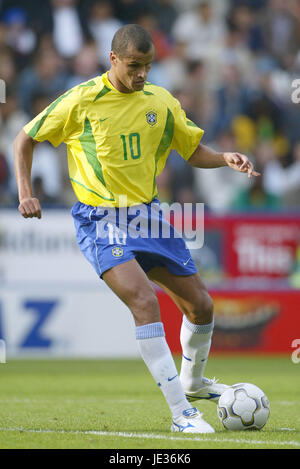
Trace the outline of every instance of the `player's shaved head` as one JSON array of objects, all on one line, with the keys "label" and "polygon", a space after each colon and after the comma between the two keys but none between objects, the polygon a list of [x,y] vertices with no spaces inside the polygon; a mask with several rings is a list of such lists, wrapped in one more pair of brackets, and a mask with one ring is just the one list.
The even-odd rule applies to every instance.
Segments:
[{"label": "player's shaved head", "polygon": [[112,51],[120,57],[125,57],[127,53],[132,45],[136,51],[146,54],[154,47],[153,41],[149,33],[145,29],[140,26],[136,24],[128,24],[118,30],[115,34],[112,41]]},{"label": "player's shaved head", "polygon": [[125,93],[131,93],[137,91],[141,91],[144,87],[151,65],[154,59],[155,51],[154,45],[151,36],[145,29],[138,25],[134,24],[129,24],[119,29],[114,36],[112,43],[112,49],[110,53],[110,57],[111,67],[108,74],[108,78],[118,91]]}]

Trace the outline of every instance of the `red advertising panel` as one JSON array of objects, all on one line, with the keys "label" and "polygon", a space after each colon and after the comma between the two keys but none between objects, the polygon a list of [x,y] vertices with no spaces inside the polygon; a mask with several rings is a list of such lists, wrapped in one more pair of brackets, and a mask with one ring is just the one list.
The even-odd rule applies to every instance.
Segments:
[{"label": "red advertising panel", "polygon": [[[300,339],[300,291],[295,290],[287,291],[210,291],[215,307],[215,327],[211,351],[232,352],[292,353],[292,342],[296,339]],[[163,292],[159,290],[158,295],[162,317],[165,327],[167,339],[173,354],[181,354],[181,349],[179,337],[182,315],[171,299]]]},{"label": "red advertising panel", "polygon": [[241,217],[226,217],[218,218],[207,216],[205,220],[205,245],[209,240],[211,234],[219,230],[221,234],[221,247],[222,265],[224,273],[230,277],[254,277],[283,278],[288,276],[292,271],[296,255],[297,248],[300,244],[300,217],[274,217],[270,216],[264,217],[255,216]]},{"label": "red advertising panel", "polygon": [[[300,216],[289,216],[251,215],[220,217],[205,215],[203,247],[191,250],[191,254],[206,285],[214,301],[215,326],[211,351],[236,352],[292,353],[292,342],[300,337]],[[159,290],[158,295],[167,338],[173,353],[181,353],[179,338],[181,323],[181,314],[170,298],[163,292]]]}]

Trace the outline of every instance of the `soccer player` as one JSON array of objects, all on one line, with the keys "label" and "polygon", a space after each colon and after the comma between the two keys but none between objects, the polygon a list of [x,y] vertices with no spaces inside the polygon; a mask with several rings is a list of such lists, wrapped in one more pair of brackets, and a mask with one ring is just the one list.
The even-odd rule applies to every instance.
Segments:
[{"label": "soccer player", "polygon": [[[183,239],[175,236],[171,226],[169,237],[151,236],[141,221],[140,236],[132,235],[127,228],[135,218],[127,207],[140,209],[140,221],[158,220],[163,226],[169,223],[160,213],[155,178],[163,170],[170,149],[176,149],[191,166],[201,168],[218,168],[226,165],[235,170],[247,173],[249,177],[259,175],[247,157],[238,153],[217,153],[200,143],[204,132],[187,118],[178,101],[166,90],[147,82],[146,78],[155,54],[151,36],[141,26],[129,24],[119,29],[113,38],[110,56],[111,66],[109,71],[64,93],[23,128],[15,139],[15,169],[19,193],[19,211],[24,218],[41,217],[41,207],[32,190],[30,177],[34,146],[47,139],[55,147],[63,142],[67,144],[70,179],[78,201],[72,209],[79,247],[98,274],[131,311],[135,322],[137,343],[142,357],[166,399],[172,415],[171,430],[189,433],[211,433],[215,430],[203,419],[201,413],[190,403],[199,399],[209,399],[216,402],[227,386],[204,377],[204,371],[209,352],[213,330],[213,302],[204,285]],[[184,313],[180,336],[182,348],[182,363],[179,377],[166,340],[157,297],[150,279],[165,290]],[[124,218],[123,208],[127,210]]]}]

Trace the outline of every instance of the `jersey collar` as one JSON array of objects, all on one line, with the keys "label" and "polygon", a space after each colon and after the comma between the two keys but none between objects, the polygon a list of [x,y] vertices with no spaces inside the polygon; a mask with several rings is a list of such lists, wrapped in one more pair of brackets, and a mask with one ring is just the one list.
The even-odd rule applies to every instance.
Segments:
[{"label": "jersey collar", "polygon": [[136,94],[141,92],[139,91],[135,91],[131,93],[125,93],[121,92],[115,88],[111,82],[110,81],[108,77],[109,70],[102,75],[102,81],[104,85],[117,93],[123,96],[127,96],[127,97],[132,95],[136,95]]}]

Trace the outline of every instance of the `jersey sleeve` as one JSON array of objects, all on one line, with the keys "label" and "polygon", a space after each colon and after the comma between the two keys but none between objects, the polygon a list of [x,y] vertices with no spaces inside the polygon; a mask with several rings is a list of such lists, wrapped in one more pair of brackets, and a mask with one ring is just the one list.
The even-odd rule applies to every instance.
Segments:
[{"label": "jersey sleeve", "polygon": [[174,119],[175,117],[174,134],[172,144],[172,149],[175,149],[186,161],[190,158],[196,149],[202,138],[205,131],[198,127],[195,123],[188,119],[178,100],[175,100]]},{"label": "jersey sleeve", "polygon": [[24,126],[23,130],[33,139],[39,142],[47,140],[55,147],[56,147],[62,143],[67,141],[74,127],[74,107],[76,107],[76,90],[71,89],[59,97],[44,110],[34,118],[34,119]]}]

